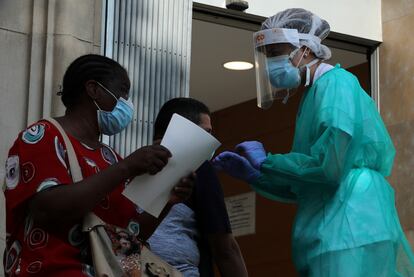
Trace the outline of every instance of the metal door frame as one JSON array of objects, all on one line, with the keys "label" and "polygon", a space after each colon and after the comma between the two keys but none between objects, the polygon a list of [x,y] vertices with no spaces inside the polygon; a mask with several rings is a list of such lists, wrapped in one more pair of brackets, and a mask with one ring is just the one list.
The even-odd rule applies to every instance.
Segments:
[{"label": "metal door frame", "polygon": [[[370,75],[370,83],[369,92],[376,104],[379,111],[380,106],[379,83],[379,51],[378,47],[382,42],[357,37],[334,32],[330,32],[329,36],[324,40],[324,44],[331,47],[354,52],[367,55],[367,59],[369,63]],[[260,16],[246,13],[208,5],[194,2],[193,5],[193,19],[214,23],[215,24],[228,26],[246,30],[255,31],[259,30],[261,23],[267,18]]]}]

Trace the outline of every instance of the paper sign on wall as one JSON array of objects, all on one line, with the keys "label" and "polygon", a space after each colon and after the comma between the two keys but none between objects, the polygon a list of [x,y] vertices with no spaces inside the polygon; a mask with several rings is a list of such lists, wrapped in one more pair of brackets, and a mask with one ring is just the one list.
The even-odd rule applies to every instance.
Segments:
[{"label": "paper sign on wall", "polygon": [[164,169],[157,174],[152,176],[148,174],[135,177],[124,190],[123,194],[141,208],[154,216],[158,217],[163,208],[169,199],[171,190],[181,178],[186,176],[197,169],[203,162],[210,159],[216,149],[220,146],[220,142],[202,128],[178,114],[174,114],[171,120],[161,143],[164,146],[171,152],[172,156]]},{"label": "paper sign on wall", "polygon": [[255,233],[255,216],[256,200],[256,196],[255,192],[250,192],[242,194],[225,198],[225,202],[231,224],[232,230],[234,236],[239,236],[253,234]]}]

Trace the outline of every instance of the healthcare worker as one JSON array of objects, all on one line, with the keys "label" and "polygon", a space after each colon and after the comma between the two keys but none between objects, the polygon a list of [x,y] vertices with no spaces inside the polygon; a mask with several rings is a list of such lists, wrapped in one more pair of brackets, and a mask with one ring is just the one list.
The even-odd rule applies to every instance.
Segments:
[{"label": "healthcare worker", "polygon": [[285,102],[296,89],[306,87],[297,116],[295,135],[292,150],[287,154],[266,154],[262,144],[258,142],[245,142],[238,145],[234,152],[224,152],[214,159],[215,167],[249,183],[258,193],[273,200],[297,203],[298,208],[293,230],[292,242],[294,263],[301,276],[363,277],[414,276],[414,257],[402,230],[395,206],[394,191],[385,178],[390,175],[395,154],[395,149],[373,101],[362,89],[356,77],[339,66],[333,67],[322,62],[331,56],[330,49],[320,42],[328,36],[330,28],[327,22],[310,12],[302,9],[288,9],[268,18],[262,25],[262,30],[254,34],[258,103],[259,107],[268,108],[275,98],[282,98]]}]

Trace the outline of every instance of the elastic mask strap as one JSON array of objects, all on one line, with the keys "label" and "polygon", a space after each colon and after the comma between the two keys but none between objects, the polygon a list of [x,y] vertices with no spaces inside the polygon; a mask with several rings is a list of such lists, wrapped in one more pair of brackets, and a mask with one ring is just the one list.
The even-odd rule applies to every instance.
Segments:
[{"label": "elastic mask strap", "polygon": [[290,91],[288,88],[287,91],[286,95],[282,101],[283,104],[287,104],[288,100],[290,96]]},{"label": "elastic mask strap", "polygon": [[118,98],[108,89],[99,82],[97,80],[96,83],[98,83],[99,87],[100,86],[107,92],[117,101],[118,101]]},{"label": "elastic mask strap", "polygon": [[[97,80],[96,83],[100,86],[107,92],[117,101],[119,100],[112,92],[99,82]],[[94,103],[99,110],[102,111],[102,110],[98,104],[97,104],[95,100],[93,100]]]},{"label": "elastic mask strap", "polygon": [[301,48],[298,48],[294,50],[288,55],[290,60],[294,60],[293,59],[296,54],[300,49]]},{"label": "elastic mask strap", "polygon": [[99,106],[95,100],[93,100],[93,101],[95,105],[98,109],[99,110],[101,110],[102,112],[102,110]]},{"label": "elastic mask strap", "polygon": [[305,68],[306,66],[306,80],[305,87],[309,86],[310,84],[310,67],[314,65],[315,64],[320,61],[318,58],[315,58],[315,59],[308,63],[309,64],[304,65]]},{"label": "elastic mask strap", "polygon": [[[289,56],[290,60],[292,61],[294,57],[301,48],[298,48],[294,50],[294,52],[293,50]],[[306,51],[306,48],[304,52],[303,50],[302,56],[301,56],[299,61],[296,66],[298,69],[301,62],[303,59],[304,55]]]},{"label": "elastic mask strap", "polygon": [[[302,60],[307,49],[309,49],[310,48],[306,47],[302,54],[302,55],[296,67],[301,68],[306,67],[306,80],[305,87],[309,86],[310,84],[310,67],[317,63],[321,59],[316,58],[307,64],[302,66],[299,66]],[[297,48],[299,49],[294,50],[290,55],[291,60],[301,48]]]}]

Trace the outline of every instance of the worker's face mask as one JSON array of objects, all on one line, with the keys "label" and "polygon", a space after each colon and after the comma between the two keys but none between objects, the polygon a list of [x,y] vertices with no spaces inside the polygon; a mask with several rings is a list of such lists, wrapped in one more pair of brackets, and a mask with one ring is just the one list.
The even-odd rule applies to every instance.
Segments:
[{"label": "worker's face mask", "polygon": [[269,78],[269,80],[273,87],[280,88],[289,89],[296,88],[300,85],[301,81],[300,71],[299,68],[295,67],[292,63],[288,55],[282,55],[284,56],[279,56],[268,58],[267,63]]},{"label": "worker's face mask", "polygon": [[129,97],[126,101],[123,97],[117,98],[115,96],[111,91],[101,84],[97,82],[100,86],[114,98],[117,102],[115,106],[112,111],[105,111],[100,108],[94,100],[94,102],[98,109],[97,111],[98,123],[100,132],[106,135],[113,135],[119,133],[127,127],[131,121],[133,117],[134,110],[133,103]]},{"label": "worker's face mask", "polygon": [[292,61],[300,49],[296,49],[289,55],[285,55],[273,57],[268,58],[268,65],[269,80],[273,87],[277,88],[288,89],[293,89],[298,88],[302,81],[302,72],[305,72],[306,79],[305,86],[310,85],[310,67],[315,64],[320,60],[316,58],[310,62],[304,65],[300,65],[302,61],[306,51],[306,49],[304,49],[296,66],[292,65]]}]

